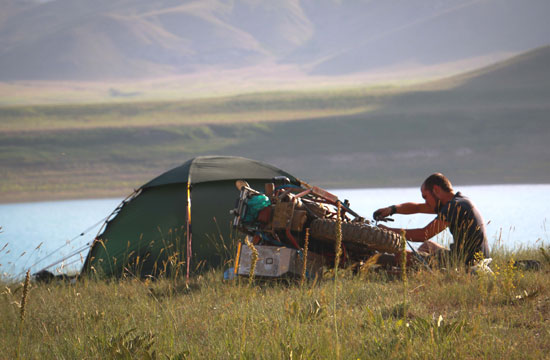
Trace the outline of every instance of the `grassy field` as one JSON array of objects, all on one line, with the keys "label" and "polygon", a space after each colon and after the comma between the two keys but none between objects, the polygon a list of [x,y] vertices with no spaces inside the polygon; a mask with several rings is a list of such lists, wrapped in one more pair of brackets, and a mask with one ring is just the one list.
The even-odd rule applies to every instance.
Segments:
[{"label": "grassy field", "polygon": [[354,90],[339,90],[334,92],[316,91],[279,92],[246,94],[236,96],[174,101],[140,102],[62,105],[10,106],[0,107],[0,116],[2,120],[0,127],[0,132],[56,131],[77,129],[81,130],[99,128],[107,128],[179,126],[187,126],[205,124],[236,124],[263,121],[285,121],[359,113],[374,109],[380,101],[379,97],[387,94],[391,90],[352,89]]},{"label": "grassy field", "polygon": [[194,156],[221,154],[242,156],[268,162],[312,183],[328,187],[417,186],[427,174],[436,171],[447,173],[457,184],[494,183],[546,183],[550,168],[546,134],[550,132],[546,106],[529,108],[490,106],[468,108],[436,101],[439,107],[419,108],[418,103],[426,103],[439,92],[410,93],[399,95],[397,90],[371,91],[358,89],[353,91],[311,93],[307,92],[260,94],[203,100],[155,103],[8,107],[0,108],[0,202],[46,199],[123,196],[150,179]]},{"label": "grassy field", "polygon": [[328,187],[416,186],[430,173],[437,171],[445,173],[457,184],[515,183],[547,183],[550,175],[550,149],[547,145],[550,128],[549,80],[550,46],[487,68],[449,78],[422,84],[391,84],[356,87],[320,87],[316,90],[288,90],[180,100],[110,102],[85,104],[0,106],[0,202],[111,196],[123,197],[150,179],[199,155],[237,155],[267,162],[311,183]]},{"label": "grassy field", "polygon": [[[258,94],[221,98],[167,102],[49,106],[16,106],[0,108],[0,161],[2,165],[0,187],[1,201],[23,201],[32,199],[96,197],[101,196],[121,196],[167,169],[179,165],[192,156],[208,154],[248,153],[250,149],[228,150],[233,145],[240,147],[255,137],[265,134],[274,124],[309,118],[323,119],[363,112],[376,106],[376,97],[365,104],[365,90],[349,90],[341,93],[309,92]],[[252,150],[248,157],[255,157]]]},{"label": "grassy field", "polygon": [[[165,278],[152,282],[128,278],[117,281],[82,280],[71,285],[63,283],[37,284],[31,282],[26,291],[24,284],[3,284],[0,299],[0,346],[3,358],[80,359],[114,358],[121,359],[271,359],[467,359],[477,358],[498,359],[544,359],[550,350],[550,300],[548,248],[546,252],[534,250],[513,253],[494,251],[493,274],[475,275],[458,270],[428,272],[419,270],[409,272],[406,280],[367,269],[356,274],[340,269],[336,278],[331,273],[301,286],[299,282],[250,282],[247,278],[223,282],[221,270],[214,270],[193,278],[188,287],[181,278]],[[514,258],[538,258],[543,264],[541,271],[526,271],[510,265]]]}]

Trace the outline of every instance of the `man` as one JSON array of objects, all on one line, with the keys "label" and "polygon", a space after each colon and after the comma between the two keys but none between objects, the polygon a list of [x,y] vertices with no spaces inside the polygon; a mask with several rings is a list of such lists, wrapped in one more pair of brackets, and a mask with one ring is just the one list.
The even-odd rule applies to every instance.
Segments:
[{"label": "man", "polygon": [[[385,229],[399,233],[405,232],[406,239],[415,242],[424,242],[417,250],[435,255],[437,259],[445,261],[451,259],[455,259],[466,264],[472,264],[475,253],[481,253],[485,258],[489,256],[489,251],[484,221],[473,203],[459,192],[455,193],[449,180],[442,173],[436,173],[429,176],[423,183],[421,187],[421,193],[425,203],[418,203],[408,202],[379,209],[372,214],[375,220],[398,214],[414,214],[418,213],[437,214],[436,218],[422,229],[398,229],[379,226]],[[428,240],[447,228],[451,231],[454,241],[448,250],[436,243]]]}]

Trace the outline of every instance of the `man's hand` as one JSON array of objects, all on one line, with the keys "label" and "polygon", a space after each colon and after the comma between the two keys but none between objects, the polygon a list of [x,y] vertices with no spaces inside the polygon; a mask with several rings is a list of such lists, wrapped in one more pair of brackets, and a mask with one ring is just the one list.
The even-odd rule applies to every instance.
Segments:
[{"label": "man's hand", "polygon": [[373,213],[373,216],[374,220],[380,220],[392,215],[395,214],[395,206],[391,206],[389,207],[381,208],[377,210]]}]

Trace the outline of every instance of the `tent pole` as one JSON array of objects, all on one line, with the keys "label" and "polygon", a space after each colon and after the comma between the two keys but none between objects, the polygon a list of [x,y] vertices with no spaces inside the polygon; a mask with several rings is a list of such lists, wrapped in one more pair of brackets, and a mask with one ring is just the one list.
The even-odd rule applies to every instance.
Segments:
[{"label": "tent pole", "polygon": [[191,220],[191,191],[190,180],[187,183],[187,226],[186,230],[187,236],[187,247],[186,251],[187,255],[186,268],[186,286],[189,282],[190,264],[192,248]]}]

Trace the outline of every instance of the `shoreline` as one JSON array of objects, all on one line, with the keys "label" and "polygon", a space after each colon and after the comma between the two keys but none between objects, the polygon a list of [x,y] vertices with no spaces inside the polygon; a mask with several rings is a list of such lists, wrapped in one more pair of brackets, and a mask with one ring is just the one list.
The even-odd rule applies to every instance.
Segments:
[{"label": "shoreline", "polygon": [[[128,189],[128,191],[124,191],[120,189],[97,189],[93,190],[89,190],[61,192],[57,193],[45,192],[17,192],[9,194],[9,196],[2,195],[0,199],[0,205],[8,205],[49,202],[88,200],[101,199],[112,199],[117,198],[124,199],[135,191],[135,189]],[[346,186],[323,186],[321,183],[320,187],[330,191],[339,190],[379,189],[407,189],[419,187],[418,185],[382,186],[384,185],[374,186],[376,185],[367,186],[358,184]],[[546,183],[531,183],[527,182],[515,183],[506,182],[496,183],[491,183],[482,182],[478,183],[457,183],[452,186],[458,189],[461,187],[486,186],[539,186],[550,185],[550,182]]]}]

